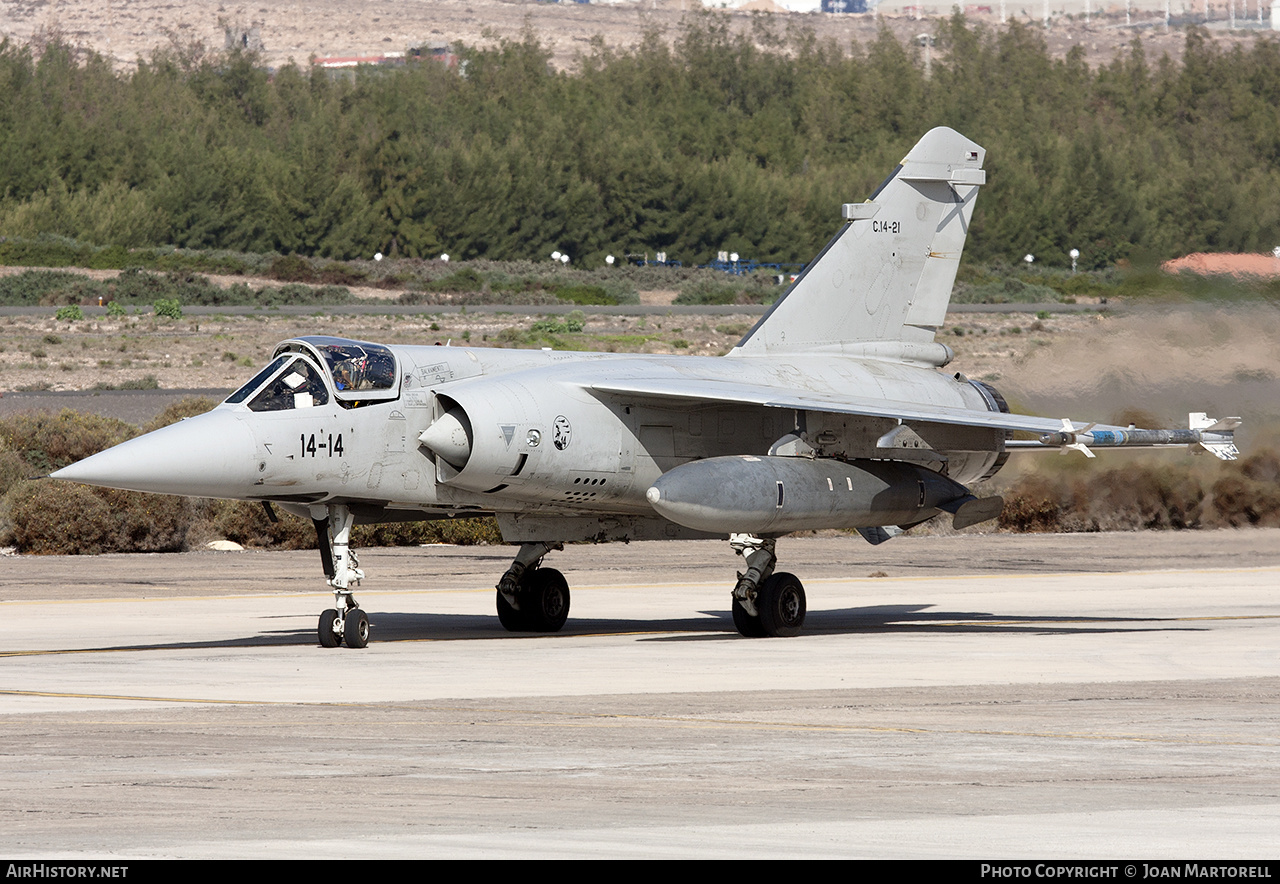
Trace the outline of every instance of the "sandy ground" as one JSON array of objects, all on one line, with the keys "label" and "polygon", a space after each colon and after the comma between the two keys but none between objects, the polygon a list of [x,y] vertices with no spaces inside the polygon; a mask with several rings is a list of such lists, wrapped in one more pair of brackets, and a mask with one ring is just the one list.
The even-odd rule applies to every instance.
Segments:
[{"label": "sandy ground", "polygon": [[[267,361],[276,342],[304,334],[333,334],[357,339],[406,344],[467,343],[496,347],[503,332],[527,330],[539,317],[498,313],[432,314],[427,307],[421,315],[330,315],[319,309],[313,315],[193,316],[177,320],[156,319],[150,315],[91,319],[70,323],[47,316],[7,316],[0,319],[0,391],[28,389],[85,390],[103,383],[115,385],[153,375],[161,388],[235,387]],[[1030,314],[951,314],[941,339],[960,354],[954,367],[970,376],[999,381],[1029,357],[1061,338],[1082,335],[1105,322],[1090,314],[1057,314],[1043,321]],[[755,315],[703,316],[678,315],[632,316],[590,314],[582,336],[562,336],[570,346],[601,351],[718,355],[730,349],[759,317]],[[1247,318],[1236,321],[1243,332],[1252,326]]]},{"label": "sandy ground", "polygon": [[[695,5],[691,0],[651,0],[641,3],[595,4],[530,2],[526,0],[373,0],[367,3],[348,3],[341,0],[258,0],[252,3],[200,0],[5,0],[0,7],[0,32],[22,41],[57,34],[112,57],[123,68],[161,48],[199,44],[215,50],[224,47],[227,26],[242,31],[257,28],[267,64],[306,63],[313,56],[377,55],[427,43],[450,42],[481,46],[521,38],[527,29],[551,50],[555,66],[570,70],[596,37],[609,47],[626,48],[637,44],[645,32],[653,29],[670,41],[678,34],[681,21]],[[1075,44],[1083,47],[1091,64],[1106,63],[1134,38],[1142,39],[1149,57],[1180,54],[1183,34],[1165,31],[1163,0],[1134,2],[1127,27],[1124,5],[1084,0],[1056,0],[1052,3],[1006,4],[1007,15],[1020,21],[1039,23],[1047,7],[1053,21],[1045,36],[1052,52],[1059,57]],[[932,22],[951,13],[953,4],[903,2],[882,4],[881,15],[772,14],[776,30],[812,29],[819,38],[845,45],[870,42],[884,26],[904,40],[933,31]],[[991,26],[999,25],[1000,2],[973,5],[972,20]],[[1256,26],[1256,1],[1236,6],[1240,25]],[[1203,15],[1204,4],[1182,0],[1172,5],[1173,14]],[[730,21],[738,29],[752,28],[751,12],[732,12]],[[1219,40],[1252,40],[1251,31],[1216,31]],[[1224,3],[1213,3],[1210,16],[1221,25],[1227,17]],[[924,9],[924,19],[901,14],[904,6]],[[1088,24],[1083,20],[1086,8],[1094,9]]]}]

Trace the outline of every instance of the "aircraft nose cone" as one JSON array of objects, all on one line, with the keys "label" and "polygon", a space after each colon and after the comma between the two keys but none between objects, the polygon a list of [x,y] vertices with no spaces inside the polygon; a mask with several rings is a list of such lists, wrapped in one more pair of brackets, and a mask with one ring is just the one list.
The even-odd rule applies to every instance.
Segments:
[{"label": "aircraft nose cone", "polygon": [[180,422],[126,442],[53,472],[51,477],[92,485],[145,492],[191,496],[232,498],[245,496],[257,477],[256,447],[251,431],[230,411],[216,410]]}]

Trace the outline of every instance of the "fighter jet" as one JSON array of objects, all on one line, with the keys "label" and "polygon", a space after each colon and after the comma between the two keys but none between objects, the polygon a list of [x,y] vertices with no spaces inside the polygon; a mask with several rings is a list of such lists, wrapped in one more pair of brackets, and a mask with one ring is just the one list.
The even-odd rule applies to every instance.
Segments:
[{"label": "fighter jet", "polygon": [[324,336],[299,337],[279,344],[271,363],[211,412],[137,438],[54,472],[57,479],[146,492],[255,501],[313,520],[334,605],[319,616],[318,639],[324,647],[365,647],[370,623],[352,593],[365,577],[349,539],[353,524],[495,515],[505,541],[519,548],[496,588],[497,617],[507,630],[555,632],[567,621],[571,593],[563,575],[543,561],[566,542],[725,538],[746,563],[731,590],[732,621],[744,637],[794,636],[802,630],[808,602],[797,576],[777,570],[777,539],[793,531],[853,528],[873,544],[946,513],[959,528],[998,517],[1003,501],[971,493],[970,484],[992,477],[1020,447],[1092,453],[1098,447],[1180,445],[1232,459],[1238,418],[1214,420],[1198,414],[1187,430],[1144,430],[1014,414],[992,385],[944,370],[955,354],[935,337],[945,315],[978,191],[985,184],[984,149],[949,128],[928,131],[866,202],[844,205],[838,232],[778,301],[725,357],[504,350],[462,346],[391,346]]}]

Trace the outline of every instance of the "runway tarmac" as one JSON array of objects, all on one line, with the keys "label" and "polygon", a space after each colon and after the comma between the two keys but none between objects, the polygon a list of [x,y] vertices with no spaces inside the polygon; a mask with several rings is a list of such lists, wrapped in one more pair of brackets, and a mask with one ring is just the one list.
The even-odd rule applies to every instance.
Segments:
[{"label": "runway tarmac", "polygon": [[566,574],[574,592],[569,625],[556,636],[507,635],[493,612],[493,585],[512,555],[507,548],[366,549],[360,559],[370,578],[356,595],[370,615],[374,639],[366,650],[322,650],[314,640],[318,612],[329,605],[316,552],[0,558],[0,593],[7,616],[0,644],[0,851],[9,857],[567,857],[1276,858],[1280,843],[1280,531],[900,538],[874,549],[855,537],[785,538],[779,566],[802,577],[810,600],[805,633],[796,639],[746,640],[735,634],[726,609],[736,561],[724,542],[573,546],[547,560]]}]

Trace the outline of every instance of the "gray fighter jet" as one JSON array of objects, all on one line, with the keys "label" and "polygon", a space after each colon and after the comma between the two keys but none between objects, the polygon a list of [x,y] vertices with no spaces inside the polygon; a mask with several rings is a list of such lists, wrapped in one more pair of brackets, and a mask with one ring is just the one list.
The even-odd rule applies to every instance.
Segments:
[{"label": "gray fighter jet", "polygon": [[[733,621],[743,636],[795,636],[805,620],[806,594],[797,576],[775,570],[777,538],[795,530],[855,528],[872,544],[946,512],[958,528],[998,517],[1003,501],[973,496],[967,485],[994,475],[1016,448],[1054,447],[1091,454],[1092,447],[1181,445],[1233,459],[1235,418],[1217,421],[1195,414],[1188,430],[1143,430],[1011,414],[1001,394],[983,382],[941,370],[955,354],[934,336],[942,325],[978,190],[985,182],[984,149],[950,129],[930,130],[867,201],[843,206],[840,230],[774,306],[725,357],[653,356],[377,344],[330,337],[304,337],[280,343],[270,364],[214,410],[114,447],[54,473],[56,479],[148,492],[258,501],[313,520],[335,605],[319,618],[320,644],[364,647],[369,621],[351,593],[365,576],[349,543],[353,523],[495,515],[505,540],[520,547],[496,589],[497,616],[509,631],[556,631],[567,619],[571,594],[562,573],[541,563],[568,542],[725,537],[746,562],[731,594]],[[1013,440],[1017,430],[1039,438]]]}]

